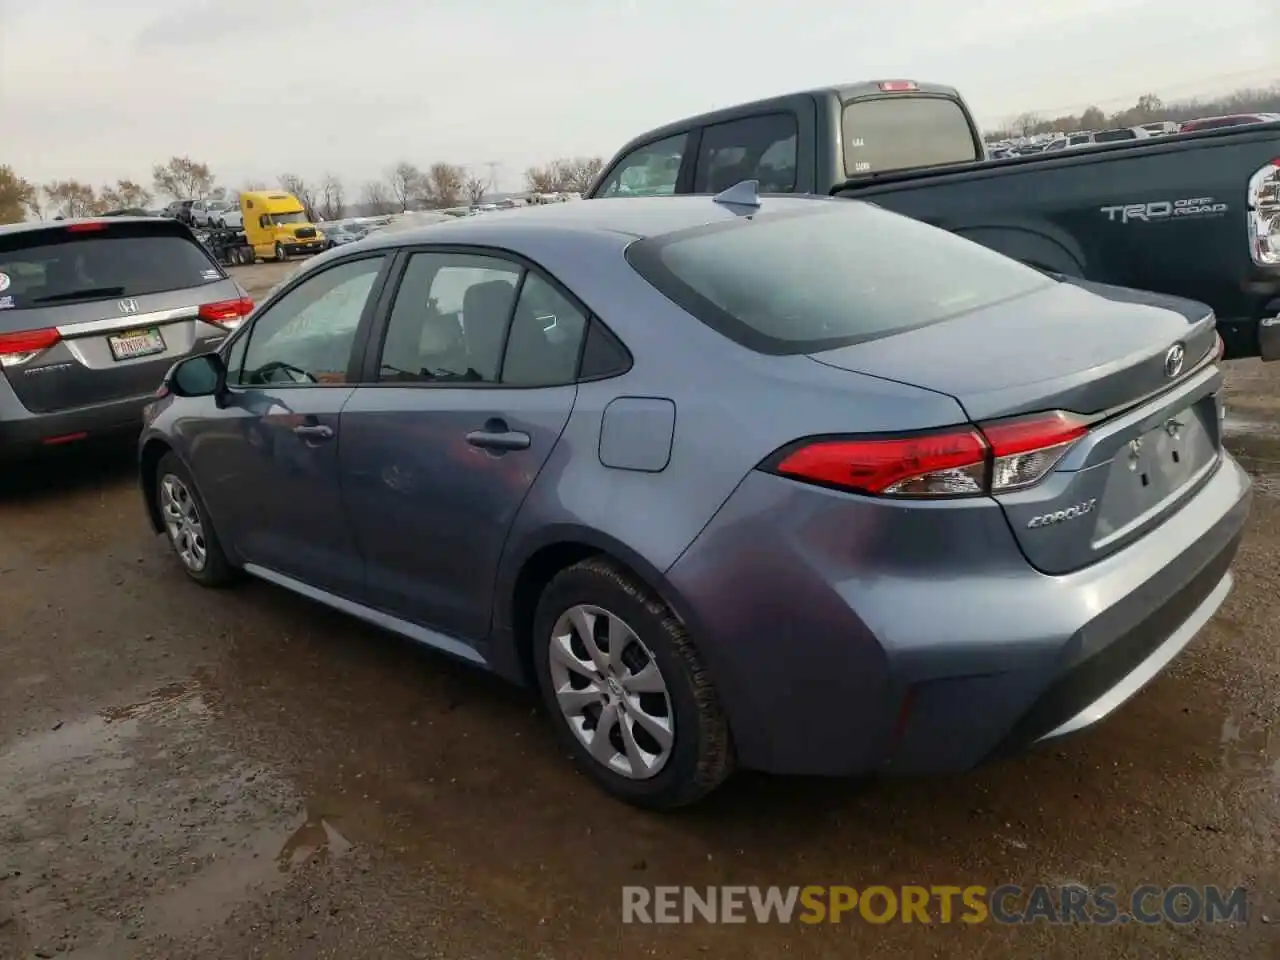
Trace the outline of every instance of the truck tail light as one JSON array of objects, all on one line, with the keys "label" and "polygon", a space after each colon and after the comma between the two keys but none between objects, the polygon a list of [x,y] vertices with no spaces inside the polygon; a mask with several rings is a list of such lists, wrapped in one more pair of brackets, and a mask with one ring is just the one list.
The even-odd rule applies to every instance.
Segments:
[{"label": "truck tail light", "polygon": [[240,298],[209,303],[200,306],[198,315],[201,320],[215,324],[229,330],[235,330],[254,309],[254,301],[246,296]]},{"label": "truck tail light", "polygon": [[57,344],[62,337],[55,328],[42,328],[0,334],[0,367],[14,367],[27,362],[41,352]]},{"label": "truck tail light", "polygon": [[1257,170],[1249,180],[1247,192],[1247,216],[1251,256],[1256,265],[1269,266],[1280,264],[1280,158],[1276,158]]},{"label": "truck tail light", "polygon": [[1035,485],[1053,469],[1073,443],[1089,431],[1085,422],[1073,414],[1056,411],[943,431],[897,437],[821,439],[792,444],[764,463],[764,468],[781,476],[873,496],[916,498],[947,498],[1000,493]]}]

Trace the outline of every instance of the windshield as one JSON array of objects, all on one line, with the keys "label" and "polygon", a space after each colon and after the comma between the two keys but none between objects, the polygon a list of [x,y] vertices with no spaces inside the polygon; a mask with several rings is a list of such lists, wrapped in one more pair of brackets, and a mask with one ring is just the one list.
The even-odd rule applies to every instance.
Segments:
[{"label": "windshield", "polygon": [[276,225],[309,223],[305,212],[299,211],[298,212],[280,213],[274,213],[270,215],[271,222]]},{"label": "windshield", "polygon": [[19,309],[100,298],[133,297],[218,282],[225,276],[199,245],[176,235],[139,235],[135,232],[114,236],[112,229],[100,233],[76,234],[53,230],[17,234],[0,244],[0,309]]},{"label": "windshield", "polygon": [[844,107],[842,129],[846,174],[850,176],[927,166],[976,161],[982,157],[965,112],[957,101],[942,97],[918,96],[914,97],[887,97],[850,102]]},{"label": "windshield", "polygon": [[802,210],[738,219],[639,241],[628,247],[627,257],[633,268],[671,300],[720,333],[758,352],[773,354],[809,353],[894,334],[1028,293],[1054,283],[1041,273],[954,234],[862,202],[814,203]]}]

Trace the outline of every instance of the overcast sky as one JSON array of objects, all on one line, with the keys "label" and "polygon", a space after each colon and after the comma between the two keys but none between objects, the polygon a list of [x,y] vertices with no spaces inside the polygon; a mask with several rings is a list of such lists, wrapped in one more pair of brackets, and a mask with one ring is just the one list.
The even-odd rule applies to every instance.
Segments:
[{"label": "overcast sky", "polygon": [[487,176],[486,162],[500,162],[500,188],[516,188],[526,167],[564,154],[610,154],[632,134],[681,116],[766,95],[857,79],[901,76],[959,86],[982,122],[991,125],[1025,110],[1075,112],[1092,103],[1114,111],[1151,90],[1170,100],[1280,79],[1280,0],[718,0],[467,0],[0,0],[0,159],[33,181],[75,177],[97,183],[123,176],[148,181],[151,163],[181,153],[203,161],[229,186],[290,171],[312,178],[333,171],[354,187],[402,158],[425,166],[439,159],[470,166]]}]

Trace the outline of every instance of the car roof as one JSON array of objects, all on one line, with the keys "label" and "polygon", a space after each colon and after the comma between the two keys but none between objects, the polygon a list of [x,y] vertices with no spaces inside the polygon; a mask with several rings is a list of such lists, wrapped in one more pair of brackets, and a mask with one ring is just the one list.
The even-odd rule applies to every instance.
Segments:
[{"label": "car roof", "polygon": [[0,224],[0,238],[18,234],[45,230],[65,228],[73,225],[91,223],[103,223],[115,226],[125,223],[153,223],[164,218],[148,216],[122,216],[73,218],[58,220],[39,221],[8,224]]},{"label": "car roof", "polygon": [[[493,244],[505,236],[512,237],[559,233],[598,234],[637,239],[661,235],[735,218],[742,209],[718,203],[709,195],[609,198],[530,206],[491,213],[478,217],[461,217],[395,233],[377,232],[363,242],[362,249],[405,246],[423,243]],[[799,209],[820,204],[850,202],[822,197],[766,194],[761,197],[760,215]]]}]

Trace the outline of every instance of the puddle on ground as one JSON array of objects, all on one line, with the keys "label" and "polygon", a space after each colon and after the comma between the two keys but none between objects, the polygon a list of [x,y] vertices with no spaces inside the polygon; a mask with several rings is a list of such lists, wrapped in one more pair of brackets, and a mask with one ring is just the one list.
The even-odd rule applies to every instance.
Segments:
[{"label": "puddle on ground", "polygon": [[[0,750],[0,876],[11,877],[0,888],[0,902],[25,938],[61,953],[112,951],[125,934],[182,937],[224,921],[238,905],[289,883],[291,873],[342,858],[353,846],[325,816],[308,808],[290,784],[266,768],[248,763],[220,745],[211,726],[219,711],[216,691],[206,678],[199,676],[159,688],[143,699],[26,736]],[[109,918],[93,905],[108,902],[119,905]]]},{"label": "puddle on ground", "polygon": [[1234,715],[1224,718],[1220,734],[1221,762],[1224,769],[1232,773],[1260,776],[1280,785],[1280,737],[1273,734],[1270,726],[1242,720]]}]

